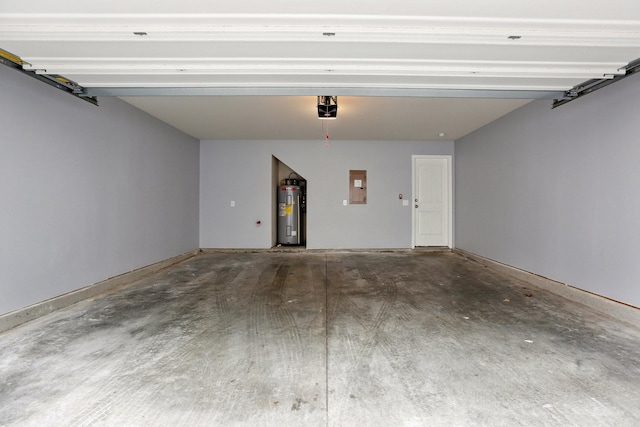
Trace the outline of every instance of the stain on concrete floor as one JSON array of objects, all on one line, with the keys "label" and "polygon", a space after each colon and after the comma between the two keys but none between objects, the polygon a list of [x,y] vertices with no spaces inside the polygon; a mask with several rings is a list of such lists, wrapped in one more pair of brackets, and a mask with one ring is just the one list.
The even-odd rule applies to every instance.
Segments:
[{"label": "stain on concrete floor", "polygon": [[205,253],[142,280],[127,289],[80,303],[0,335],[0,426],[147,425],[383,426],[396,425],[452,426],[487,425],[635,426],[640,424],[640,329],[510,278],[451,252],[329,253]]}]

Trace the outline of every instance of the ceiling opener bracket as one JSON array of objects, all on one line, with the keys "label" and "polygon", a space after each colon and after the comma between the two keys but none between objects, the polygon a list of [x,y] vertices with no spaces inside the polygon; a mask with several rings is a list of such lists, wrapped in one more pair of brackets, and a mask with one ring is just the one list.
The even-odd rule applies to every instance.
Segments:
[{"label": "ceiling opener bracket", "polygon": [[564,98],[560,99],[555,99],[553,102],[552,108],[558,107],[607,86],[612,84],[640,71],[640,58],[630,62],[624,67],[625,71],[624,74],[620,74],[608,78],[594,79],[586,81],[575,86],[571,89],[565,92]]},{"label": "ceiling opener bracket", "polygon": [[73,81],[59,75],[53,74],[47,74],[45,70],[25,70],[23,66],[26,62],[19,57],[9,52],[0,49],[0,63],[1,63],[22,73],[63,91],[86,101],[94,105],[98,105],[97,97],[87,95],[85,88]]}]

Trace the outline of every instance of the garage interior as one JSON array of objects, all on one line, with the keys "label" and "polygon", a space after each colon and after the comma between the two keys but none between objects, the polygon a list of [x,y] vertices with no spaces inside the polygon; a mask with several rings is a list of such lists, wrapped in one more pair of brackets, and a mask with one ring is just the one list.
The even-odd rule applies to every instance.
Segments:
[{"label": "garage interior", "polygon": [[[115,0],[106,4],[4,0],[0,8],[0,118],[0,198],[0,425],[586,425],[637,425],[640,418],[639,255],[640,223],[639,120],[640,11],[632,1],[615,0],[605,9],[542,0],[534,10],[502,2],[436,2],[390,5],[243,1],[221,6],[197,0],[165,5]],[[420,162],[444,159],[442,244],[422,243],[417,211],[422,204]],[[278,185],[295,174],[308,184],[303,246],[278,244]],[[337,96],[337,119],[317,120],[319,96]],[[366,190],[366,203],[355,203],[350,189]]]}]

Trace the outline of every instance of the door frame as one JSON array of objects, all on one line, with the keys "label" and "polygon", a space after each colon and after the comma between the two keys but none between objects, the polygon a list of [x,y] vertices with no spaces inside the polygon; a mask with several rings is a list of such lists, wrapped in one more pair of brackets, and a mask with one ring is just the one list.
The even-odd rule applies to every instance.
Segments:
[{"label": "door frame", "polygon": [[422,159],[443,159],[447,161],[448,175],[448,183],[447,187],[448,197],[448,231],[448,248],[454,248],[453,233],[454,226],[453,219],[454,218],[453,211],[453,155],[412,155],[412,190],[411,205],[412,213],[411,218],[412,224],[411,249],[415,249],[416,233],[416,218],[414,204],[415,206],[416,190],[416,168],[417,160]]}]

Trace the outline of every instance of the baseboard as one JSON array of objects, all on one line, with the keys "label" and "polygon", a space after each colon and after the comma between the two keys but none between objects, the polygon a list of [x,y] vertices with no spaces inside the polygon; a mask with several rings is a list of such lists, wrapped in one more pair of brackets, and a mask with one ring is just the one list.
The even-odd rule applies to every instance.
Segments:
[{"label": "baseboard", "polygon": [[603,314],[609,315],[617,320],[637,326],[640,326],[640,308],[621,302],[557,281],[514,267],[499,262],[473,253],[458,249],[453,250],[464,257],[475,261],[483,265],[497,269],[503,273],[511,276],[523,281],[532,286],[540,288],[570,300],[581,304],[591,308]]},{"label": "baseboard", "polygon": [[5,314],[0,316],[0,332],[6,331],[27,322],[87,299],[110,292],[132,283],[146,276],[165,268],[191,258],[197,254],[199,250],[195,250],[128,272],[79,289]]}]

